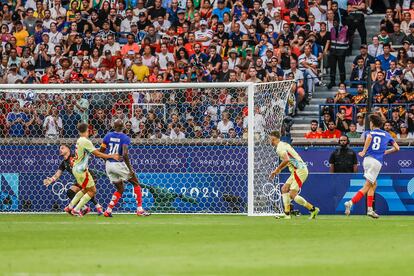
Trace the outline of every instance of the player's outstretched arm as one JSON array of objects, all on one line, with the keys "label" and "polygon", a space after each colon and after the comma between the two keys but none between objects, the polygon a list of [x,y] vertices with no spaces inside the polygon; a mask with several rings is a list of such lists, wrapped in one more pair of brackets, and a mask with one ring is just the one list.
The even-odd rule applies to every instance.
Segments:
[{"label": "player's outstretched arm", "polygon": [[400,149],[399,145],[394,141],[392,144],[392,148],[387,150],[386,150],[384,154],[386,155],[399,151]]},{"label": "player's outstretched arm", "polygon": [[117,154],[113,154],[109,155],[101,152],[99,149],[96,149],[90,153],[94,154],[93,155],[99,158],[107,159],[111,159],[120,160],[120,156]]},{"label": "player's outstretched arm", "polygon": [[286,153],[281,156],[283,156],[283,160],[282,161],[279,165],[270,175],[270,179],[272,179],[277,175],[287,166],[289,162],[289,158],[287,153]]},{"label": "player's outstretched arm", "polygon": [[51,177],[47,177],[47,178],[43,180],[44,185],[47,187],[51,184],[53,183],[60,178],[63,172],[59,169],[60,170],[57,170],[55,174]]},{"label": "player's outstretched arm", "polygon": [[370,145],[372,140],[372,136],[369,134],[368,134],[365,141],[363,150],[362,151],[358,153],[360,157],[364,157],[365,156],[368,149]]}]

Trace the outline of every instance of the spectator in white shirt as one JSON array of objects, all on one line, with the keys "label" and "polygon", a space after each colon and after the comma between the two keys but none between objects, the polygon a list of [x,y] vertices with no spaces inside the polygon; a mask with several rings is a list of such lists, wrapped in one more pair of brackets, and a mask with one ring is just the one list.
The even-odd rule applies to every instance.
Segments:
[{"label": "spectator in white shirt", "polygon": [[66,18],[66,14],[67,10],[61,6],[61,0],[55,0],[54,3],[55,3],[53,8],[50,9],[51,17],[52,19],[56,20],[58,16],[64,16],[62,17]]},{"label": "spectator in white shirt", "polygon": [[126,12],[126,16],[124,20],[122,20],[120,28],[121,32],[131,32],[131,25],[132,23],[136,23],[138,22],[138,18],[133,16],[133,12],[131,9],[127,9]]},{"label": "spectator in white shirt", "polygon": [[95,76],[96,81],[99,82],[108,82],[110,78],[110,75],[105,64],[101,64],[100,69]]},{"label": "spectator in white shirt", "polygon": [[183,139],[185,138],[185,134],[181,131],[181,125],[179,124],[174,124],[171,131],[170,136],[171,139]]},{"label": "spectator in white shirt", "polygon": [[240,26],[240,31],[245,34],[246,34],[250,33],[248,31],[249,26],[252,24],[252,20],[248,18],[248,14],[246,10],[243,10],[241,13],[240,21],[239,19],[237,22]]},{"label": "spectator in white shirt", "polygon": [[43,126],[45,130],[45,136],[48,138],[58,138],[61,132],[63,126],[61,117],[59,116],[59,112],[57,108],[56,107],[52,107],[51,114],[45,118]]},{"label": "spectator in white shirt", "polygon": [[208,47],[210,44],[214,34],[211,30],[207,28],[207,21],[203,20],[201,20],[200,23],[200,30],[196,31],[195,34],[195,38],[196,42],[200,42],[204,47]]},{"label": "spectator in white shirt", "polygon": [[160,15],[160,16],[157,17],[157,21],[154,22],[153,25],[158,33],[159,34],[163,35],[164,34],[167,32],[171,25],[170,21],[164,19],[164,17]]},{"label": "spectator in white shirt", "polygon": [[383,45],[379,43],[379,41],[378,36],[374,36],[372,39],[373,44],[368,45],[368,54],[375,58],[375,57],[379,56],[383,54]]},{"label": "spectator in white shirt", "polygon": [[107,38],[107,45],[106,43],[103,49],[104,52],[108,50],[112,52],[110,53],[114,56],[118,54],[116,53],[121,51],[120,43],[116,42],[115,41],[114,35],[110,34]]},{"label": "spectator in white shirt", "polygon": [[158,59],[158,63],[161,71],[165,71],[167,68],[168,61],[169,62],[174,62],[174,55],[168,52],[168,49],[166,44],[161,44],[161,52],[159,53],[157,53]]},{"label": "spectator in white shirt", "polygon": [[235,127],[232,121],[229,120],[230,116],[228,112],[223,112],[222,115],[222,120],[218,123],[217,128],[218,129],[220,133],[225,135],[228,134],[229,130]]}]

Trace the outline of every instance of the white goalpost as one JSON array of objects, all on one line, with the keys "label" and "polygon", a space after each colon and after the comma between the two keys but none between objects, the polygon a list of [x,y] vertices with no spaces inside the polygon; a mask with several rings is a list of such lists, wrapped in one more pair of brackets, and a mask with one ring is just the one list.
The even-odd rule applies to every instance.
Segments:
[{"label": "white goalpost", "polygon": [[[246,214],[250,216],[263,216],[283,213],[279,180],[270,181],[268,177],[279,161],[275,150],[269,143],[267,134],[274,130],[281,130],[288,97],[291,92],[294,80],[267,83],[173,83],[151,84],[147,83],[133,84],[70,84],[0,85],[0,144],[0,212],[61,212],[67,203],[66,191],[75,179],[67,172],[50,187],[44,187],[41,180],[54,174],[63,160],[59,153],[59,146],[65,144],[74,149],[77,137],[76,125],[80,122],[87,122],[90,126],[90,139],[98,148],[105,133],[111,130],[111,124],[116,118],[124,120],[126,133],[131,136],[130,159],[143,188],[143,206],[154,213]],[[114,188],[105,175],[104,164],[101,160],[91,159],[89,168],[96,179],[97,199],[101,205],[107,205]],[[132,187],[128,184],[116,212],[126,213],[135,211],[135,201]]]}]

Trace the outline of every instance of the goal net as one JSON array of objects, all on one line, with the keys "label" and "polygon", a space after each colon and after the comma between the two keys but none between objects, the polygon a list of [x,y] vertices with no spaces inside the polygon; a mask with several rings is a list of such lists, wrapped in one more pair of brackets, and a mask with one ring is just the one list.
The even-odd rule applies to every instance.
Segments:
[{"label": "goal net", "polygon": [[[89,123],[90,139],[98,149],[104,135],[111,130],[115,119],[124,120],[125,131],[131,138],[130,159],[140,181],[143,193],[143,207],[154,213],[239,213],[253,215],[269,215],[282,212],[281,205],[279,181],[269,182],[268,175],[278,162],[274,149],[268,144],[267,133],[273,130],[281,130],[287,100],[293,81],[284,81],[263,84],[241,83],[181,83],[159,84],[119,84],[11,85],[0,85],[0,212],[61,212],[68,203],[67,191],[76,181],[67,170],[51,185],[45,188],[43,180],[54,175],[61,167],[64,157],[60,155],[60,145],[68,145],[73,152],[78,135],[76,127],[79,122]],[[115,189],[106,176],[104,161],[91,157],[88,167],[94,176],[97,189],[96,200],[106,208]],[[126,184],[124,193],[114,212],[132,212],[136,210],[136,203],[132,185]]]}]

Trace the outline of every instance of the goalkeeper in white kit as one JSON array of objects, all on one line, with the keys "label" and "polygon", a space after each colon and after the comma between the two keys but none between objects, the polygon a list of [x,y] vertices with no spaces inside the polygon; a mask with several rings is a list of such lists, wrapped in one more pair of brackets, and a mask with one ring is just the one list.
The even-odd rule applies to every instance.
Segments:
[{"label": "goalkeeper in white kit", "polygon": [[274,131],[269,134],[269,141],[272,146],[275,147],[277,153],[281,161],[278,167],[270,174],[270,178],[272,179],[282,171],[287,165],[291,174],[282,188],[282,198],[284,207],[285,217],[286,219],[290,219],[290,205],[292,199],[298,204],[303,206],[310,211],[310,219],[315,219],[320,210],[308,202],[301,196],[298,193],[308,176],[308,170],[306,164],[292,146],[287,143],[280,141],[281,136],[279,131]]}]

